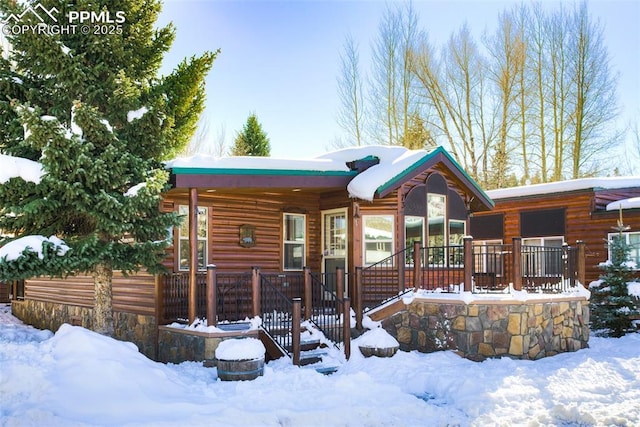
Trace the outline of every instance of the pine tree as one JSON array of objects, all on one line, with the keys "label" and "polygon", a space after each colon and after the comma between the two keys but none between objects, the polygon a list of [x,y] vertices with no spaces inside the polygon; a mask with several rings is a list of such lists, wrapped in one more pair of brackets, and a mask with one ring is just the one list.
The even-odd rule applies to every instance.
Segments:
[{"label": "pine tree", "polygon": [[620,233],[608,242],[611,258],[608,262],[601,264],[601,268],[605,271],[600,278],[600,284],[591,287],[592,296],[590,301],[591,319],[591,328],[598,333],[606,336],[619,337],[632,330],[632,316],[638,314],[633,300],[628,291],[628,283],[632,278],[633,266],[629,259],[630,249],[622,230],[627,228],[620,223],[618,227]]},{"label": "pine tree", "polygon": [[235,143],[232,149],[232,155],[237,156],[270,156],[270,144],[267,135],[263,130],[255,114],[251,114],[248,118],[246,123],[237,135],[235,139]]},{"label": "pine tree", "polygon": [[[9,60],[0,62],[0,147],[3,153],[38,161],[45,172],[38,183],[14,177],[0,187],[0,230],[16,237],[28,235],[54,235],[64,240],[71,249],[63,256],[56,256],[50,247],[38,262],[29,253],[15,261],[0,260],[0,280],[11,280],[42,276],[62,276],[85,272],[93,274],[95,289],[93,330],[109,335],[114,333],[111,284],[114,269],[129,273],[145,268],[152,272],[160,271],[170,228],[180,224],[177,214],[159,212],[161,193],[167,189],[168,174],[160,161],[183,149],[193,133],[204,102],[204,79],[217,53],[207,53],[184,61],[167,77],[157,77],[161,61],[174,39],[174,27],[153,28],[160,11],[160,1],[51,0],[20,2],[0,0],[0,12],[3,18],[12,13],[18,16],[29,6],[41,5],[48,10],[56,10],[59,25],[63,24],[70,11],[123,13],[126,18],[111,34],[45,34],[26,31],[8,36],[12,49]],[[22,24],[39,23],[33,13],[25,13]]]}]

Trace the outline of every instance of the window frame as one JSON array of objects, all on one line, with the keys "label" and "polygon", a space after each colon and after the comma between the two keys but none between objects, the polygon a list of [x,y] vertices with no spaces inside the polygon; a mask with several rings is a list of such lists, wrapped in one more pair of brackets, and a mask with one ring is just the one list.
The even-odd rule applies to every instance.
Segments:
[{"label": "window frame", "polygon": [[[186,217],[181,226],[177,227],[177,254],[177,261],[178,271],[189,271],[190,265],[189,258],[190,254],[189,241],[189,205],[178,205],[178,214]],[[208,206],[197,206],[198,212],[198,223],[197,242],[203,243],[202,247],[198,244],[198,270],[205,270],[208,263],[209,220],[209,210]],[[185,257],[186,265],[182,261],[183,245],[186,245],[186,249],[187,257]],[[204,232],[204,237],[200,234],[200,218],[203,218]],[[187,234],[183,237],[182,229],[184,226]]]},{"label": "window frame", "polygon": [[[389,214],[367,214],[362,216],[362,261],[364,266],[369,266],[374,264],[393,255],[395,246],[395,215]],[[391,223],[391,235],[390,239],[367,239],[366,228],[367,221],[373,218],[383,218],[390,219]],[[367,243],[376,243],[376,249],[380,248],[380,244],[384,245],[390,243],[390,250],[388,255],[371,262],[367,259]]]},{"label": "window frame", "polygon": [[[306,252],[307,248],[307,236],[308,238],[307,227],[306,214],[290,212],[283,212],[282,221],[282,265],[283,271],[302,271],[306,264],[306,260],[307,256]],[[290,218],[302,218],[302,240],[297,240],[294,235],[294,240],[288,239],[287,240],[288,234],[287,220]],[[301,265],[299,267],[293,264],[287,265],[288,258],[287,257],[287,247],[299,247],[302,247]]]},{"label": "window frame", "polygon": [[[631,250],[629,254],[630,261],[635,262],[636,266],[632,271],[636,271],[640,270],[640,231],[629,231],[625,232],[621,232],[625,239],[626,244],[630,246]],[[608,241],[612,241],[612,239],[620,235],[619,231],[606,234]],[[638,242],[633,244],[630,242],[630,238],[631,234],[638,237]],[[607,260],[610,261],[612,259],[610,246],[608,244],[607,253]]]}]

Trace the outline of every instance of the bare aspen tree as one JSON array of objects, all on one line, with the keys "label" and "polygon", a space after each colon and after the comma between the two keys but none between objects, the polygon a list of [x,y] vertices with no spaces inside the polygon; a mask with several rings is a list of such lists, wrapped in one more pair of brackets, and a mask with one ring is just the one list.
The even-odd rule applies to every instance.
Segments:
[{"label": "bare aspen tree", "polygon": [[516,105],[517,95],[517,83],[520,70],[524,65],[525,51],[524,42],[511,14],[502,12],[499,19],[499,24],[494,36],[485,38],[486,46],[490,55],[489,74],[494,84],[498,109],[499,134],[492,151],[492,178],[489,184],[492,188],[501,188],[507,184],[508,174],[511,170],[513,154],[509,136],[512,127],[517,121]]},{"label": "bare aspen tree", "polygon": [[479,160],[485,156],[490,144],[490,139],[484,139],[494,133],[479,132],[478,126],[483,119],[482,100],[487,94],[482,92],[485,67],[476,45],[466,24],[459,31],[451,36],[443,53],[444,79],[444,85],[447,89],[447,101],[450,105],[450,115],[451,129],[455,129],[457,133],[455,140],[459,141],[461,154],[461,160],[464,166],[474,177],[485,176],[487,170],[479,171]]},{"label": "bare aspen tree", "polygon": [[364,140],[365,120],[365,110],[362,78],[360,73],[359,56],[359,50],[357,45],[352,36],[347,36],[344,43],[341,58],[341,73],[338,78],[338,92],[341,104],[340,110],[338,116],[338,123],[348,136],[347,141],[347,145],[363,145]]},{"label": "bare aspen tree", "polygon": [[435,138],[444,138],[447,142],[450,150],[455,159],[460,161],[462,157],[459,152],[458,146],[455,142],[453,136],[454,132],[449,129],[449,118],[451,115],[451,106],[447,99],[442,83],[444,81],[440,75],[441,63],[436,57],[436,53],[434,47],[429,43],[427,34],[423,32],[417,45],[411,52],[411,66],[414,74],[418,82],[421,101],[429,110],[432,116],[429,120],[430,127],[436,131]]},{"label": "bare aspen tree", "polygon": [[403,134],[407,132],[409,126],[411,114],[418,111],[412,91],[411,55],[410,51],[415,44],[418,33],[418,22],[416,13],[411,3],[399,4],[395,9],[387,8],[380,22],[378,36],[373,46],[372,59],[372,73],[370,98],[373,109],[372,116],[374,123],[374,136],[379,142],[394,145],[402,144]]},{"label": "bare aspen tree", "polygon": [[[603,132],[612,123],[618,112],[616,101],[616,78],[612,77],[609,67],[609,57],[604,43],[602,26],[590,19],[587,8],[587,4],[583,2],[578,7],[573,16],[571,30],[572,52],[569,71],[572,80],[570,113],[571,125],[573,133],[571,141],[571,178],[575,178],[597,174],[602,168],[602,154],[616,145],[620,139],[616,132]],[[594,161],[598,157],[598,162]]]}]

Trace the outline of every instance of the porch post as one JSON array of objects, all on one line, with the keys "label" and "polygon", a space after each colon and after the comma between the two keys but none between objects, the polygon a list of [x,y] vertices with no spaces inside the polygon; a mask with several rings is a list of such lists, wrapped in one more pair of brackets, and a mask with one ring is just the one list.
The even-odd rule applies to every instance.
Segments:
[{"label": "porch post", "polygon": [[[336,308],[337,312],[335,313],[339,316],[341,314],[343,307],[341,302],[344,298],[344,269],[337,266],[336,271]],[[345,319],[349,313],[344,313]]]},{"label": "porch post", "polygon": [[190,256],[189,261],[189,277],[188,300],[188,311],[189,323],[193,323],[196,319],[197,315],[197,281],[198,259],[197,237],[198,215],[198,199],[197,188],[189,188],[189,252]]},{"label": "porch post", "polygon": [[216,265],[207,265],[206,287],[207,299],[207,326],[217,326],[217,284]]},{"label": "porch post", "polygon": [[361,331],[363,328],[362,322],[363,320],[363,305],[362,296],[363,292],[362,275],[362,267],[356,267],[355,274],[356,272],[355,283],[354,304],[354,308],[356,319],[356,328]]},{"label": "porch post", "polygon": [[343,339],[344,351],[347,361],[350,357],[351,350],[350,345],[351,340],[350,309],[350,298],[346,297],[348,298],[344,298],[343,307],[343,313],[345,313],[343,317]]},{"label": "porch post", "polygon": [[578,251],[577,256],[577,278],[581,285],[586,287],[588,285],[585,283],[586,279],[586,246],[584,241],[580,240],[576,242]]},{"label": "porch post", "polygon": [[293,301],[292,330],[292,341],[293,365],[300,366],[301,341],[301,298],[294,298]]},{"label": "porch post", "polygon": [[464,292],[472,292],[473,270],[473,238],[466,235],[463,239],[463,247],[464,255],[463,253],[464,261],[463,259],[464,267]]},{"label": "porch post", "polygon": [[522,290],[522,261],[521,250],[522,252],[521,243],[521,237],[514,237],[512,243],[512,252],[513,274],[513,284],[514,290],[518,291]]},{"label": "porch post", "polygon": [[252,288],[252,309],[254,317],[258,316],[262,316],[261,310],[260,291],[260,267],[252,267],[252,276],[251,280]]},{"label": "porch post", "polygon": [[[164,323],[164,315],[165,311],[164,306],[164,276],[163,274],[156,274],[154,277],[155,290],[156,310],[156,323],[159,325]],[[15,299],[15,293],[14,296]]]},{"label": "porch post", "polygon": [[307,320],[311,318],[313,305],[312,300],[311,272],[309,267],[304,267],[304,283],[303,281],[304,289],[304,319]]},{"label": "porch post", "polygon": [[421,241],[414,241],[413,248],[413,283],[414,291],[417,291],[421,287],[422,271],[422,260]]}]

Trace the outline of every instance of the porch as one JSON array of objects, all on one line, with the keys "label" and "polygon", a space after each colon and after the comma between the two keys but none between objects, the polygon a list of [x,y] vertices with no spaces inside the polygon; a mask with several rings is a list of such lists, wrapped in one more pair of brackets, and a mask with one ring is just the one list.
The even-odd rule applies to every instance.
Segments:
[{"label": "porch", "polygon": [[[462,245],[434,247],[422,247],[419,242],[373,265],[357,268],[351,273],[339,268],[335,272],[325,273],[313,272],[308,267],[299,272],[262,272],[257,266],[244,273],[219,272],[215,266],[208,266],[207,271],[195,274],[195,298],[189,295],[191,272],[182,272],[162,276],[158,288],[159,318],[159,324],[174,322],[190,323],[197,319],[206,319],[208,325],[215,326],[238,322],[258,316],[263,321],[260,331],[266,339],[269,357],[290,356],[295,364],[303,364],[305,343],[300,340],[304,327],[310,327],[321,332],[334,347],[349,357],[352,327],[361,332],[363,316],[411,290],[422,290],[435,293],[459,294],[465,292],[473,294],[502,294],[510,289],[542,294],[560,294],[576,286],[577,282],[584,283],[584,245],[555,247],[523,246],[519,237],[507,245],[492,245],[474,244],[473,238],[465,237]],[[195,307],[191,306],[190,301],[195,301]]]}]

